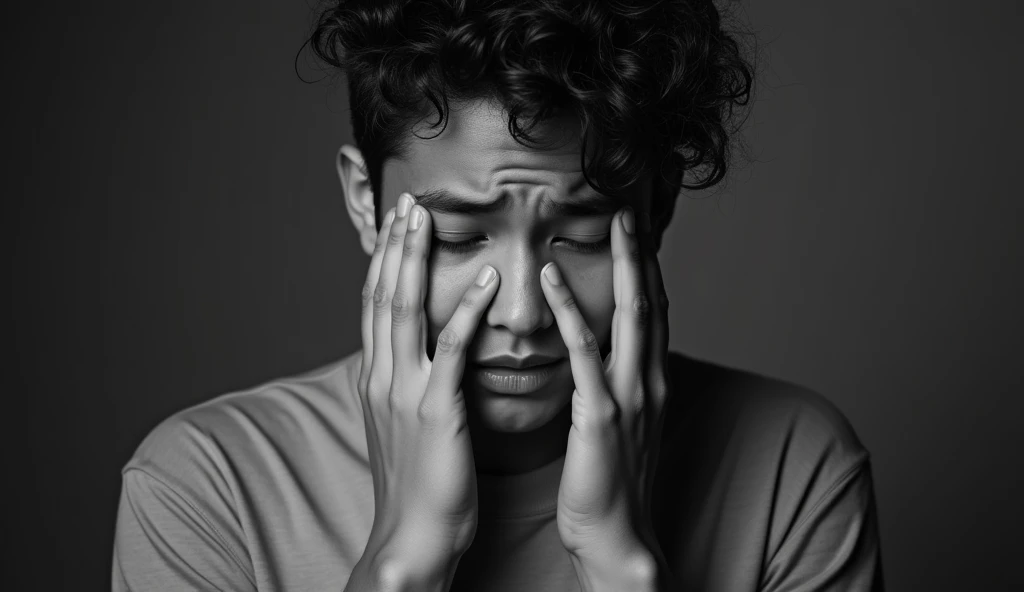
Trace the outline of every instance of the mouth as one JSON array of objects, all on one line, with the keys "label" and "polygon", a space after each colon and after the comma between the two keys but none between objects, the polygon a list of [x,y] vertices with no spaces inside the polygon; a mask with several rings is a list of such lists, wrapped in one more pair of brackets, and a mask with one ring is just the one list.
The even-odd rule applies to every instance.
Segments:
[{"label": "mouth", "polygon": [[492,392],[508,394],[523,394],[536,391],[550,384],[566,366],[567,358],[560,358],[554,361],[517,368],[507,366],[467,364],[466,373],[480,386]]}]

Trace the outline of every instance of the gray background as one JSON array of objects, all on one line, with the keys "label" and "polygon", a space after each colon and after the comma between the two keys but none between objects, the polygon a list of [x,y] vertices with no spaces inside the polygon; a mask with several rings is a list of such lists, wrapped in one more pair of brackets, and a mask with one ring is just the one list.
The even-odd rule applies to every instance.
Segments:
[{"label": "gray background", "polygon": [[[329,362],[359,348],[358,303],[366,260],[349,225],[331,165],[336,146],[350,138],[342,86],[302,84],[292,71],[292,58],[309,28],[309,8],[303,1],[119,2],[13,9],[4,28],[8,108],[7,184],[14,187],[7,244],[12,248],[14,370],[6,412],[8,491],[20,497],[7,510],[25,531],[3,535],[22,551],[4,578],[25,579],[17,589],[101,589],[109,585],[110,553],[121,466],[147,431],[168,414],[217,394]],[[1014,2],[885,1],[809,2],[777,0],[748,7],[747,22],[759,32],[767,63],[747,135],[755,161],[735,170],[728,188],[682,200],[662,253],[672,306],[672,347],[696,356],[793,380],[823,392],[846,413],[873,455],[887,578],[892,590],[997,589],[1019,579],[1021,513],[1021,414],[1022,252],[1019,201],[1021,29]]]}]

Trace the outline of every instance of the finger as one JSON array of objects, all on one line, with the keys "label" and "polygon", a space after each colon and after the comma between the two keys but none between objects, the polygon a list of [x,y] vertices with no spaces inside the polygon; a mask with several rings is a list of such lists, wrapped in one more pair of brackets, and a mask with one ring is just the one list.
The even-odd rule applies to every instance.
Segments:
[{"label": "finger", "polygon": [[386,241],[379,277],[373,296],[374,303],[373,322],[373,359],[371,365],[369,389],[379,395],[386,395],[390,390],[393,368],[391,337],[391,303],[397,282],[412,197],[404,193],[399,198],[396,214]]},{"label": "finger", "polygon": [[669,323],[667,313],[668,300],[664,286],[659,262],[652,241],[648,246],[645,268],[645,276],[651,297],[651,321],[648,333],[648,361],[645,382],[648,413],[645,421],[648,431],[647,442],[648,458],[642,494],[648,511],[645,517],[646,523],[650,523],[651,496],[653,491],[656,469],[659,461],[667,398],[671,393],[672,386],[666,365],[669,336]]},{"label": "finger", "polygon": [[573,405],[573,424],[580,429],[592,420],[605,423],[616,419],[618,409],[609,392],[605,379],[599,344],[596,337],[583,318],[576,300],[566,284],[556,264],[550,261],[542,270],[542,290],[553,313],[560,333],[568,349],[572,374],[577,392],[580,396],[581,407],[576,406],[576,396]]},{"label": "finger", "polygon": [[474,283],[466,291],[458,307],[438,337],[436,348],[431,367],[427,389],[420,409],[443,410],[450,410],[455,401],[455,394],[460,390],[465,367],[466,350],[474,335],[484,312],[492,300],[500,283],[500,278],[493,267],[486,265],[480,270]]},{"label": "finger", "polygon": [[642,410],[644,394],[642,381],[644,377],[646,342],[649,318],[649,303],[642,270],[642,257],[639,243],[635,234],[635,219],[632,209],[628,207],[622,210],[612,226],[612,253],[615,290],[615,323],[612,350],[615,354],[614,362],[610,369],[609,380],[613,395],[623,409],[638,413]]},{"label": "finger", "polygon": [[649,232],[650,226],[649,219],[645,214],[643,222],[649,231],[641,234],[641,248],[644,254],[644,276],[649,296],[650,316],[646,356],[648,364],[645,379],[648,394],[655,416],[659,418],[670,389],[666,364],[669,340],[668,296],[664,284],[662,272],[653,240]]},{"label": "finger", "polygon": [[[427,351],[427,341],[429,330],[429,324],[426,316],[420,326],[419,347],[419,351],[421,352],[420,367],[429,370],[431,363],[430,357]],[[427,286],[424,286],[424,294],[427,294]],[[424,302],[426,298],[424,295]]]},{"label": "finger", "polygon": [[[391,308],[392,318],[392,348],[395,368],[418,368],[425,357],[421,348],[422,329],[424,322],[423,306],[426,293],[425,284],[426,269],[431,233],[431,221],[427,209],[417,205],[410,210],[408,230],[406,234],[400,269]],[[417,371],[413,376],[420,376]]]},{"label": "finger", "polygon": [[381,227],[377,234],[375,247],[371,257],[366,279],[362,289],[361,329],[362,345],[362,360],[359,378],[358,389],[361,395],[365,395],[373,355],[373,327],[374,311],[373,298],[380,272],[386,242],[395,214],[395,209],[391,208],[384,217]]},{"label": "finger", "polygon": [[666,370],[668,339],[667,297],[652,235],[649,215],[644,211],[638,218],[639,226],[638,237],[643,254],[644,265],[643,270],[644,280],[649,294],[650,320],[647,336],[647,362],[644,379],[648,413],[645,420],[647,435],[644,439],[647,456],[641,495],[646,500],[644,523],[650,523],[651,494],[660,452],[661,435],[665,417],[665,402],[671,387]]},{"label": "finger", "polygon": [[[605,360],[605,368],[608,369],[614,367],[616,358],[616,350],[614,346],[618,339],[619,318],[621,314],[620,308],[616,305],[613,309],[613,313],[611,325],[611,341],[612,347],[609,348],[609,352]],[[614,259],[613,261],[613,298],[616,303],[621,300],[620,293],[620,283],[615,272]],[[609,233],[614,233],[614,226],[618,224],[617,215],[611,222],[612,228]]]},{"label": "finger", "polygon": [[[618,319],[620,315],[620,311],[615,307],[613,314],[611,325],[611,344],[617,343]],[[615,365],[615,348],[611,347],[605,359],[605,365],[606,371]],[[617,284],[613,279],[613,289],[617,290]]]}]

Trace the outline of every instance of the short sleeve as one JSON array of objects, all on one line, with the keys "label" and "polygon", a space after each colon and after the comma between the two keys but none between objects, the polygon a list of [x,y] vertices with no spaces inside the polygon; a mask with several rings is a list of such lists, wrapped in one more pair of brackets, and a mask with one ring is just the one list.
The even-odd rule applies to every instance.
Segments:
[{"label": "short sleeve", "polygon": [[112,570],[112,588],[115,592],[130,591],[188,590],[253,591],[257,588],[252,576],[215,526],[202,511],[183,494],[140,469],[128,468],[123,473],[122,490],[117,518]]},{"label": "short sleeve", "polygon": [[876,509],[870,465],[866,458],[841,476],[796,524],[781,546],[768,563],[761,589],[765,592],[806,591],[863,591],[880,592],[884,590]]}]

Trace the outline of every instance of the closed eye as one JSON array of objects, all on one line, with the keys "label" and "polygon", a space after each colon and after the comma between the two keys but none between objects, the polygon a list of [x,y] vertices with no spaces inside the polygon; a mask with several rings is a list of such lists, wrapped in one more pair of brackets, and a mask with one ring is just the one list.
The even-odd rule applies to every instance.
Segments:
[{"label": "closed eye", "polygon": [[[448,241],[435,237],[433,239],[433,247],[442,251],[453,253],[467,253],[473,250],[479,244],[487,240],[486,236],[481,235],[462,241]],[[565,238],[555,238],[556,241],[577,252],[588,254],[593,254],[606,252],[610,247],[610,235],[601,240],[593,242],[583,242]]]},{"label": "closed eye", "polygon": [[432,242],[433,248],[452,253],[465,253],[470,251],[480,242],[487,239],[484,236],[479,236],[462,241],[448,241],[435,237]]},{"label": "closed eye", "polygon": [[582,253],[593,254],[607,252],[610,248],[611,239],[609,235],[603,239],[595,242],[582,242],[564,238],[556,239],[561,241],[569,247]]}]

